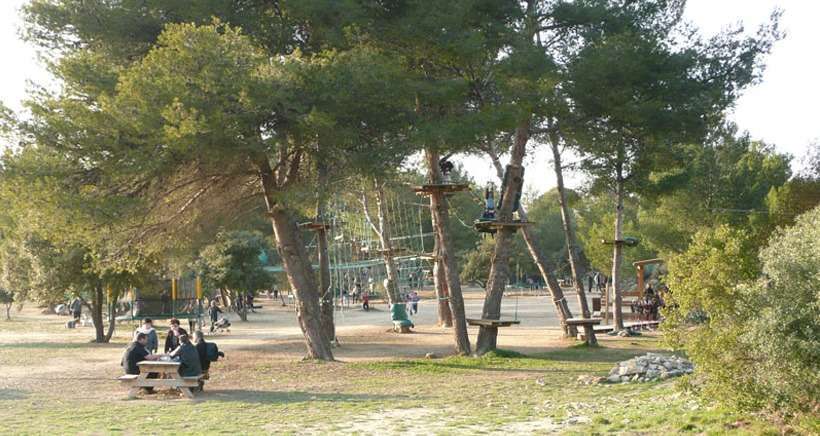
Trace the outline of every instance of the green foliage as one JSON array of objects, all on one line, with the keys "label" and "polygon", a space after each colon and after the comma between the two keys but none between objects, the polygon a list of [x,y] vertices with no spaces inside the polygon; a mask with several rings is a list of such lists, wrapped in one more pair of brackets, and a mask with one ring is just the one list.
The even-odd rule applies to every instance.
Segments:
[{"label": "green foliage", "polygon": [[196,266],[208,285],[221,289],[225,289],[243,292],[250,292],[271,287],[274,282],[273,276],[266,271],[260,257],[260,253],[269,253],[273,250],[267,237],[257,232],[237,231],[218,234],[214,243],[205,247],[200,253]]},{"label": "green foliage", "polygon": [[[460,276],[462,283],[470,283],[482,287],[486,287],[487,280],[493,259],[496,242],[494,238],[487,236],[479,241],[476,245],[474,250],[467,252],[463,259]],[[522,238],[516,238],[511,242],[509,263],[511,276],[509,278],[508,285],[514,285],[519,278],[517,275],[520,271],[521,275],[534,274],[535,272],[534,266]]]},{"label": "green foliage", "polygon": [[682,152],[687,163],[686,167],[672,167],[656,168],[650,176],[641,201],[641,209],[638,216],[641,235],[649,246],[663,256],[668,256],[685,250],[693,235],[701,229],[713,227],[726,223],[736,227],[755,225],[763,241],[770,231],[759,224],[766,224],[765,213],[770,192],[786,183],[790,175],[789,156],[778,153],[772,146],[753,141],[746,135],[737,135],[734,127],[730,125],[720,133],[717,139],[709,143],[683,146]]},{"label": "green foliage", "polygon": [[[612,245],[603,245],[602,240],[611,241],[614,236],[614,206],[611,198],[603,195],[589,195],[580,199],[577,211],[578,236],[585,255],[594,270],[603,271],[607,276],[611,275],[612,263]],[[637,237],[640,241],[638,247],[624,247],[624,261],[621,266],[622,277],[628,280],[634,276],[634,269],[632,262],[655,257],[656,253],[643,241],[642,224],[638,220],[639,202],[637,198],[626,198],[624,212],[624,235],[631,237]]]},{"label": "green foliage", "polygon": [[760,394],[756,400],[775,410],[807,412],[817,411],[820,397],[820,206],[798,217],[793,227],[778,230],[770,239],[769,245],[761,251],[762,272],[765,278],[742,287],[747,313],[754,313],[746,321],[741,334],[741,340],[749,349],[749,354],[754,364],[745,368]]},{"label": "green foliage", "polygon": [[708,397],[749,409],[767,408],[785,413],[807,411],[817,407],[819,367],[820,307],[817,279],[820,275],[820,265],[817,260],[820,249],[820,208],[800,216],[795,226],[776,232],[757,260],[756,242],[749,233],[725,226],[699,232],[688,249],[670,262],[669,284],[671,293],[667,301],[665,328],[669,342],[684,349],[695,363],[703,392]]},{"label": "green foliage", "polygon": [[[552,189],[527,204],[527,210],[528,220],[534,223],[530,228],[538,244],[539,251],[554,264],[563,264],[567,262],[566,244],[563,229],[557,189]],[[571,211],[574,211],[581,199],[580,194],[568,189],[565,194]],[[570,217],[572,226],[575,226],[577,232],[577,225],[574,215]]]},{"label": "green foliage", "polygon": [[464,257],[460,274],[461,281],[466,284],[473,284],[482,288],[486,287],[487,279],[490,269],[495,244],[495,240],[487,238],[480,241],[477,245],[474,250],[468,252]]}]

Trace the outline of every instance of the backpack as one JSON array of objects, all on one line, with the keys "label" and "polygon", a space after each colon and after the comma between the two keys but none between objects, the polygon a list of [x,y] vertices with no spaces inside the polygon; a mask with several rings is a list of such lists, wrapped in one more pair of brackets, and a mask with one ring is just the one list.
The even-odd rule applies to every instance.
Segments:
[{"label": "backpack", "polygon": [[219,356],[219,352],[218,347],[215,343],[209,342],[210,343],[206,343],[206,356],[209,361],[213,362],[218,360]]}]

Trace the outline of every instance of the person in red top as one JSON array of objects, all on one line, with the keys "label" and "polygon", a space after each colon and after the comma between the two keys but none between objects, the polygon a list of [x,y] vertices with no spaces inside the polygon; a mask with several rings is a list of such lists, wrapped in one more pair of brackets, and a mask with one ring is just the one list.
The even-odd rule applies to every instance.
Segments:
[{"label": "person in red top", "polygon": [[369,294],[368,292],[364,292],[362,295],[362,307],[365,311],[369,311]]}]

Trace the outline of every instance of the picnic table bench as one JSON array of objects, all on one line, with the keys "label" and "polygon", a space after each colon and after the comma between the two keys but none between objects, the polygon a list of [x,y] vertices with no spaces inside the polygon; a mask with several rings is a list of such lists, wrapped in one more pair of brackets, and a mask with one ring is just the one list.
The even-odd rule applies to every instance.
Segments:
[{"label": "picnic table bench", "polygon": [[[144,361],[136,363],[140,369],[140,375],[124,375],[117,378],[122,383],[130,387],[128,394],[129,398],[135,398],[140,388],[144,388],[165,387],[179,390],[186,397],[190,399],[195,398],[190,388],[198,388],[203,379],[203,375],[191,377],[184,377],[179,374],[180,363],[172,361]],[[161,378],[147,378],[150,373],[156,373]]]},{"label": "picnic table bench", "polygon": [[601,323],[601,318],[570,318],[565,321],[568,326],[581,326],[584,330],[583,339],[587,344],[592,345],[597,345],[597,339],[594,333],[594,326]]}]

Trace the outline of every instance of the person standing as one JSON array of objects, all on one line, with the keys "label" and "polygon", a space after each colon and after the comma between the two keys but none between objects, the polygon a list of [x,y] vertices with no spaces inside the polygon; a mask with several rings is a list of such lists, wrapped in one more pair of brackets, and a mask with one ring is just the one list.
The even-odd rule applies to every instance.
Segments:
[{"label": "person standing", "polygon": [[418,306],[420,299],[418,293],[414,290],[409,294],[408,298],[410,302],[411,306],[411,312],[415,315],[419,314],[418,313]]},{"label": "person standing", "polygon": [[71,303],[69,307],[73,320],[77,321],[81,319],[82,311],[82,300],[78,295]]},{"label": "person standing", "polygon": [[219,316],[223,312],[218,306],[216,300],[211,300],[210,305],[208,308],[208,314],[210,322],[210,333],[213,333],[215,329],[215,325],[218,320]]},{"label": "person standing", "polygon": [[362,306],[363,310],[368,311],[369,311],[369,294],[370,293],[364,292],[362,296]]},{"label": "person standing", "polygon": [[140,334],[145,334],[147,337],[147,341],[145,347],[151,354],[156,353],[158,349],[158,336],[156,331],[153,325],[153,321],[149,318],[145,318],[141,326],[137,328],[135,332],[134,337],[135,338]]}]

